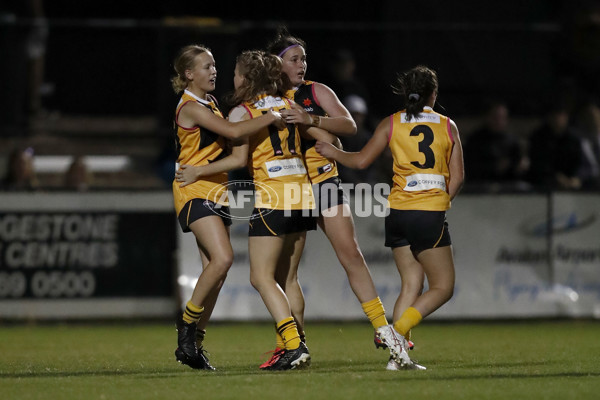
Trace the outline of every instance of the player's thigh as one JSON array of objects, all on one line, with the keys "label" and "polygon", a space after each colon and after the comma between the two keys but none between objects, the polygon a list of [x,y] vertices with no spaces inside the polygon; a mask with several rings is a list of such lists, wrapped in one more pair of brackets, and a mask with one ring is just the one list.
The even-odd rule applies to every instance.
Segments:
[{"label": "player's thigh", "polygon": [[250,236],[248,239],[250,267],[251,277],[266,277],[275,278],[275,272],[285,244],[285,238],[283,234],[282,236]]},{"label": "player's thigh", "polygon": [[[233,259],[233,252],[230,240],[228,227],[223,222],[220,216],[215,215],[201,218],[188,225],[194,234],[199,248],[207,260],[222,259]],[[203,257],[203,264],[205,260]]]},{"label": "player's thigh", "polygon": [[299,263],[305,246],[306,238],[306,232],[297,232],[284,235],[284,245],[278,262],[276,274],[279,278],[285,277],[285,281],[293,281],[297,280]]},{"label": "player's thigh", "polygon": [[334,206],[336,210],[328,216],[323,214],[319,219],[319,225],[330,241],[337,254],[346,254],[358,251],[359,247],[352,215],[348,204],[343,204]]},{"label": "player's thigh", "polygon": [[442,287],[449,290],[454,288],[455,274],[454,261],[453,257],[452,246],[443,246],[424,250],[419,253],[417,257],[427,276],[429,287]]},{"label": "player's thigh", "polygon": [[416,284],[422,283],[424,279],[424,270],[420,262],[415,257],[409,245],[397,247],[392,249],[394,260],[398,270],[402,278],[403,284],[410,282]]}]

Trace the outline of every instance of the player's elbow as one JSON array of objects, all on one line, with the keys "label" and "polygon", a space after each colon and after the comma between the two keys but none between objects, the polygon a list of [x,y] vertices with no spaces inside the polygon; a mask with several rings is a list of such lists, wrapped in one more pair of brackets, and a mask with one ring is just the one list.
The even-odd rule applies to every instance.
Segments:
[{"label": "player's elbow", "polygon": [[340,133],[346,136],[352,136],[356,135],[357,131],[357,127],[355,122],[352,118],[348,118],[346,123]]},{"label": "player's elbow", "polygon": [[463,186],[465,178],[464,168],[463,167],[459,168],[452,168],[451,166],[450,171],[450,183],[452,186],[460,189]]},{"label": "player's elbow", "polygon": [[356,161],[355,165],[355,169],[363,170],[369,167],[370,163],[367,159],[363,158],[358,158]]},{"label": "player's elbow", "polygon": [[454,178],[452,180],[452,186],[456,188],[458,192],[463,186],[464,184],[464,175],[460,175],[462,176]]},{"label": "player's elbow", "polygon": [[461,190],[463,186],[464,182],[464,180],[457,181],[453,180],[451,180],[448,186],[449,190],[448,192],[451,200],[453,200],[458,194]]},{"label": "player's elbow", "polygon": [[350,123],[348,129],[348,135],[353,136],[357,134],[357,127],[355,122],[353,121],[355,120],[350,119]]},{"label": "player's elbow", "polygon": [[233,123],[230,130],[229,129],[229,134],[228,138],[231,139],[238,139],[244,136],[244,131],[240,125],[241,124]]}]

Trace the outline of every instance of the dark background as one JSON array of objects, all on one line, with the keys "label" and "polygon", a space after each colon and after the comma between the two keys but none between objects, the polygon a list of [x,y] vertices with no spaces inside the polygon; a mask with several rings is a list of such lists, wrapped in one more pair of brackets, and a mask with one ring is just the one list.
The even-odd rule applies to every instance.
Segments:
[{"label": "dark background", "polygon": [[[389,90],[396,73],[418,64],[426,64],[438,71],[440,82],[439,102],[448,114],[457,118],[481,113],[486,99],[499,98],[508,101],[513,115],[537,115],[551,101],[568,98],[572,102],[584,101],[599,94],[600,28],[598,1],[508,1],[412,2],[407,1],[264,3],[206,2],[181,0],[150,4],[140,1],[120,1],[84,2],[53,0],[42,3],[49,26],[46,49],[44,81],[51,83],[52,91],[43,97],[44,108],[70,115],[156,115],[160,128],[169,126],[176,97],[171,90],[172,61],[179,47],[192,43],[203,43],[213,50],[219,71],[216,94],[219,99],[231,89],[235,56],[242,50],[263,47],[271,39],[278,23],[286,23],[291,33],[306,40],[309,66],[307,78],[327,83],[328,66],[336,49],[343,48],[353,51],[357,62],[357,75],[369,88],[371,113],[379,118],[395,111],[402,104]],[[32,20],[27,0],[0,5],[0,59],[2,86],[0,97],[2,125],[22,123],[27,71],[23,44]]]}]

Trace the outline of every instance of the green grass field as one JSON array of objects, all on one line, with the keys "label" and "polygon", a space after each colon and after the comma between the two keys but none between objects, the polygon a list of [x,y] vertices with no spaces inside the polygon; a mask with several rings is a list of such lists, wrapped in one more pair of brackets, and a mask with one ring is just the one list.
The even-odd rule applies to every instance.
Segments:
[{"label": "green grass field", "polygon": [[177,335],[173,324],[95,324],[12,326],[0,327],[0,396],[2,400],[27,399],[265,399],[474,399],[600,399],[600,321],[571,321],[463,323],[436,323],[426,321],[414,331],[415,350],[409,354],[427,367],[428,371],[386,371],[387,351],[375,350],[369,323],[309,323],[307,327],[308,344],[312,357],[312,366],[307,370],[275,372],[260,371],[257,366],[267,358],[264,352],[274,347],[273,324],[216,324],[209,327],[206,344],[217,372],[195,371],[176,362],[173,355]]}]

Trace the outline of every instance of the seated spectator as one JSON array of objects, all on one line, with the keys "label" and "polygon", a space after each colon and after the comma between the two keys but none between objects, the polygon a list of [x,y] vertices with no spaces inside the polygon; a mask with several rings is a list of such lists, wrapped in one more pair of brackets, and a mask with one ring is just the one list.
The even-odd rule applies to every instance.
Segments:
[{"label": "seated spectator", "polygon": [[485,123],[466,138],[464,150],[464,158],[466,174],[466,182],[477,185],[488,185],[497,184],[510,185],[521,180],[525,169],[526,161],[519,140],[509,129],[509,112],[505,103],[495,102],[490,105],[485,116]]},{"label": "seated spectator", "polygon": [[528,179],[535,187],[547,189],[562,189],[573,190],[580,189],[582,185],[582,180],[579,174],[583,164],[582,141],[569,125],[569,114],[566,108],[558,105],[548,109],[548,112],[541,126],[534,130],[529,137],[529,143],[528,148],[530,164]]},{"label": "seated spectator", "polygon": [[74,158],[74,159],[66,172],[64,186],[66,190],[84,191],[88,190],[90,186],[92,178],[91,172],[89,171],[84,159],[81,155]]},{"label": "seated spectator", "polygon": [[33,161],[34,153],[33,148],[30,147],[26,148],[15,148],[10,154],[8,159],[5,177],[3,179],[0,183],[0,189],[7,191],[30,191],[38,188],[38,181],[35,172]]}]

